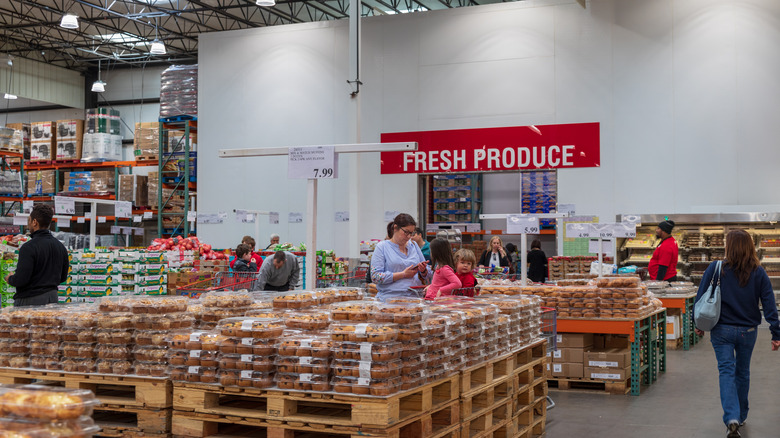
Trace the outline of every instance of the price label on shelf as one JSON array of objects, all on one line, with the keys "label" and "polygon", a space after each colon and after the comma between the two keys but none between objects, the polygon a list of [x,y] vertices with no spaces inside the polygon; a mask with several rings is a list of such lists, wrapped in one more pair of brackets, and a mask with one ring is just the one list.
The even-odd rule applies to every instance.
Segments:
[{"label": "price label on shelf", "polygon": [[132,214],[132,203],[128,201],[117,201],[114,206],[115,208],[115,216],[119,218],[130,218]]},{"label": "price label on shelf", "polygon": [[576,205],[574,204],[558,204],[557,207],[557,213],[566,214],[570,216],[574,216],[576,209]]},{"label": "price label on shelf", "polygon": [[279,224],[280,216],[279,212],[270,212],[269,215],[269,224]]},{"label": "price label on shelf", "polygon": [[289,149],[288,156],[288,178],[295,179],[330,179],[337,178],[337,161],[334,146],[314,146],[312,147],[293,147]]},{"label": "price label on shelf", "polygon": [[121,232],[121,228],[123,227],[115,226],[111,226],[110,229],[110,233],[113,234],[120,234]]},{"label": "price label on shelf", "polygon": [[540,230],[539,221],[538,217],[536,217],[525,215],[507,215],[507,234],[538,234]]},{"label": "price label on shelf", "polygon": [[138,223],[142,222],[143,217],[140,215],[137,215],[133,216],[133,221],[134,223]]},{"label": "price label on shelf", "polygon": [[197,219],[197,213],[194,211],[188,211],[187,214],[187,221],[190,222],[195,222]]},{"label": "price label on shelf", "polygon": [[151,211],[145,211],[143,214],[143,218],[145,219],[149,219],[153,218],[153,212]]},{"label": "price label on shelf", "polygon": [[57,222],[57,226],[61,228],[69,228],[70,226],[71,216],[63,215],[54,215],[53,218]]},{"label": "price label on shelf", "polygon": [[98,216],[98,223],[106,223],[106,217],[104,216]]},{"label": "price label on shelf", "polygon": [[74,215],[75,213],[75,200],[71,199],[66,199],[62,197],[56,196],[54,197],[55,205],[55,214],[59,214]]},{"label": "price label on shelf", "polygon": [[592,229],[593,233],[592,233],[591,237],[597,237],[603,239],[612,239],[614,234],[614,224],[604,224],[601,223],[597,224],[593,224]]},{"label": "price label on shelf", "polygon": [[86,220],[86,218],[82,216],[78,217],[77,218],[77,223],[80,224],[84,224]]},{"label": "price label on shelf", "polygon": [[566,226],[566,238],[590,238],[592,233],[592,224],[572,223],[568,223]]},{"label": "price label on shelf", "polygon": [[336,211],[335,214],[335,222],[349,222],[349,211]]},{"label": "price label on shelf", "polygon": [[28,219],[29,215],[27,214],[16,214],[13,218],[13,225],[18,226],[27,226],[28,224]]},{"label": "price label on shelf", "polygon": [[630,223],[619,223],[614,225],[614,231],[613,235],[617,238],[636,238],[636,224]]},{"label": "price label on shelf", "polygon": [[290,212],[288,215],[288,223],[302,223],[303,221],[303,215],[302,213],[298,213]]}]

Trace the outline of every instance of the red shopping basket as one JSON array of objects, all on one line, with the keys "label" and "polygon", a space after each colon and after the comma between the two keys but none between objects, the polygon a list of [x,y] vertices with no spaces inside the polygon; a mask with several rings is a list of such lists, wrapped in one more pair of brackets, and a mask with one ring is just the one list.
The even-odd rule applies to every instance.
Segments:
[{"label": "red shopping basket", "polygon": [[191,283],[177,288],[177,294],[194,298],[199,298],[201,294],[208,292],[220,291],[255,290],[258,274],[255,272],[218,272],[214,278]]}]

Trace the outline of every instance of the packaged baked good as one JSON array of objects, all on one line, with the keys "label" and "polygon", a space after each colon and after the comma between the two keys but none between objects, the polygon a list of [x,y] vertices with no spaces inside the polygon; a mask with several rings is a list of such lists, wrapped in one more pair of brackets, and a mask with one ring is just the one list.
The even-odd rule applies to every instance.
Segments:
[{"label": "packaged baked good", "polygon": [[216,351],[200,350],[192,350],[188,351],[185,351],[184,360],[184,365],[191,366],[214,367],[219,366],[220,353]]},{"label": "packaged baked good", "polygon": [[284,309],[278,309],[268,308],[262,307],[264,308],[256,308],[248,310],[245,312],[244,316],[248,317],[263,318],[275,318],[273,319],[282,318],[282,320],[288,311],[289,310]]},{"label": "packaged baked good", "polygon": [[26,340],[30,339],[31,334],[30,329],[28,325],[24,325],[22,326],[16,326],[11,328],[10,335],[10,339],[21,340]]},{"label": "packaged baked good", "polygon": [[[30,363],[26,350],[24,354],[12,354],[9,358],[9,367],[14,368],[25,368],[29,367]],[[12,353],[16,353],[13,350]],[[26,342],[25,345],[26,348]]]},{"label": "packaged baked good", "polygon": [[355,377],[339,377],[337,376],[332,379],[333,390],[336,392],[360,394],[360,395],[389,396],[401,391],[402,381],[400,377],[388,379],[375,379]]},{"label": "packaged baked good", "polygon": [[322,358],[326,358],[330,357],[332,347],[334,342],[327,336],[299,335],[294,335],[281,337],[276,346],[279,355],[284,356],[315,357]]},{"label": "packaged baked good", "polygon": [[133,342],[133,331],[126,329],[119,330],[109,329],[98,329],[95,333],[95,337],[98,344],[109,345],[126,345]]},{"label": "packaged baked good", "polygon": [[137,361],[132,365],[134,366],[135,374],[140,376],[163,377],[167,377],[168,365],[163,363],[155,362],[145,362]]},{"label": "packaged baked good", "polygon": [[4,438],[90,438],[100,431],[100,427],[95,425],[94,421],[90,418],[85,416],[75,420],[52,421],[29,418],[0,418],[0,435]]},{"label": "packaged baked good", "polygon": [[156,330],[158,331],[184,329],[191,328],[194,324],[194,318],[191,314],[183,313],[173,314],[146,314],[134,315],[133,322],[134,328],[141,330]]},{"label": "packaged baked good", "polygon": [[207,383],[211,384],[219,381],[216,367],[188,366],[173,366],[168,368],[168,373],[173,381],[184,381],[194,383]]},{"label": "packaged baked good", "polygon": [[99,359],[122,360],[133,360],[133,355],[131,350],[125,346],[107,345],[98,345],[95,349],[96,354]]},{"label": "packaged baked good", "polygon": [[167,348],[147,347],[136,347],[132,352],[135,360],[141,362],[161,362],[165,360],[168,352]]},{"label": "packaged baked good", "polygon": [[133,297],[130,304],[132,313],[137,314],[154,314],[158,315],[165,314],[173,314],[182,312],[186,312],[189,301],[189,297],[179,296],[151,296],[145,295],[143,296]]},{"label": "packaged baked good", "polygon": [[386,342],[382,343],[364,342],[333,342],[332,354],[334,359],[343,360],[351,360],[374,361],[385,362],[400,359],[403,351],[403,345],[399,342]]},{"label": "packaged baked good", "polygon": [[288,390],[315,391],[329,391],[331,387],[328,374],[292,373],[280,373],[282,372],[276,374],[275,381],[279,389]]},{"label": "packaged baked good", "polygon": [[224,354],[241,354],[272,355],[276,354],[275,340],[271,339],[239,338],[240,337],[227,337],[219,344],[219,351]]},{"label": "packaged baked good", "polygon": [[218,380],[221,385],[226,386],[250,387],[259,388],[269,388],[274,386],[274,373],[267,373],[248,370],[226,370],[220,369],[218,375]]},{"label": "packaged baked good", "polygon": [[30,343],[30,354],[35,355],[51,356],[55,356],[59,355],[60,350],[60,346],[58,342],[32,341]]},{"label": "packaged baked good", "polygon": [[59,327],[62,323],[61,318],[67,312],[58,305],[54,307],[50,305],[28,311],[29,324],[36,326]]},{"label": "packaged baked good", "polygon": [[227,336],[246,338],[268,339],[277,338],[283,334],[285,325],[283,320],[279,319],[269,319],[240,317],[238,318],[230,318],[220,321],[218,328],[222,335]]},{"label": "packaged baked good", "polygon": [[29,314],[29,310],[22,308],[10,308],[10,310],[7,310],[9,316],[7,321],[14,326],[18,326],[25,325],[29,324],[30,320]]},{"label": "packaged baked good", "polygon": [[310,331],[327,329],[330,324],[330,313],[324,309],[318,309],[307,309],[296,311],[292,311],[285,313],[283,318],[285,325],[289,328]]},{"label": "packaged baked good", "polygon": [[639,287],[641,283],[641,279],[638,277],[631,277],[627,276],[625,277],[603,277],[597,278],[592,280],[591,283],[598,287],[619,288],[635,288]]},{"label": "packaged baked good", "polygon": [[334,341],[363,342],[388,342],[397,340],[398,336],[398,325],[390,323],[365,323],[340,322],[332,324],[329,333]]},{"label": "packaged baked good", "polygon": [[330,359],[326,358],[310,357],[284,356],[277,356],[274,363],[278,372],[283,373],[327,374],[330,372]]},{"label": "packaged baked good", "polygon": [[96,363],[94,359],[65,359],[62,363],[62,370],[68,372],[91,373],[96,371]]},{"label": "packaged baked good", "polygon": [[402,362],[397,360],[386,362],[363,361],[355,360],[334,360],[332,364],[332,371],[334,376],[347,377],[358,377],[378,379],[386,379],[399,376],[401,375]]},{"label": "packaged baked good", "polygon": [[321,290],[316,290],[312,292],[313,296],[315,300],[315,305],[320,306],[326,306],[333,303],[342,301],[340,296],[342,295],[340,291],[336,289],[325,289]]},{"label": "packaged baked good", "polygon": [[0,388],[0,417],[18,417],[52,421],[78,419],[83,416],[91,416],[94,408],[99,403],[90,390],[58,388],[38,385],[5,385]]},{"label": "packaged baked good", "polygon": [[70,311],[65,313],[62,318],[62,326],[70,328],[93,328],[97,326],[97,323],[100,313],[96,312],[90,309],[73,309]]},{"label": "packaged baked good", "polygon": [[106,313],[98,316],[98,327],[102,329],[134,329],[133,318],[133,313]]},{"label": "packaged baked good", "polygon": [[376,311],[377,303],[370,301],[345,301],[330,305],[331,318],[335,321],[369,321],[373,319],[374,314]]},{"label": "packaged baked good", "polygon": [[30,326],[30,335],[32,340],[38,340],[49,341],[53,342],[61,340],[61,333],[59,329],[51,327],[43,326]]},{"label": "packaged baked good", "polygon": [[146,330],[136,330],[133,336],[135,341],[136,345],[141,346],[154,346],[159,347],[166,346],[166,337],[168,336],[168,332],[164,331]]},{"label": "packaged baked good", "polygon": [[426,347],[424,342],[421,338],[417,340],[407,341],[401,343],[400,352],[402,359],[421,354],[425,352]]},{"label": "packaged baked good", "polygon": [[388,322],[400,324],[405,324],[420,323],[426,310],[426,306],[422,304],[392,303],[378,303],[376,307],[375,319],[379,322]]},{"label": "packaged baked good", "polygon": [[249,354],[220,354],[218,362],[219,368],[223,370],[229,369],[240,370],[248,370],[266,373],[272,373],[276,371],[275,361],[276,357],[272,356],[260,356]]},{"label": "packaged baked good", "polygon": [[64,342],[61,346],[62,356],[67,358],[91,359],[96,357],[95,348],[95,343],[76,343]]},{"label": "packaged baked good", "polygon": [[252,296],[245,290],[234,292],[209,292],[202,295],[200,299],[202,304],[206,307],[231,308],[243,308],[248,307],[253,304]]},{"label": "packaged baked good", "polygon": [[279,309],[301,309],[310,307],[315,304],[315,299],[313,293],[302,291],[304,292],[288,293],[275,297],[273,300],[273,307]]}]

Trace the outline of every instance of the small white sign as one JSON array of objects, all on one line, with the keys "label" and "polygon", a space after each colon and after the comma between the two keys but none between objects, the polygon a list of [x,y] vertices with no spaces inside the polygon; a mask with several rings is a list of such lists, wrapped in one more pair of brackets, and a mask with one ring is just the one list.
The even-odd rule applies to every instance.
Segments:
[{"label": "small white sign", "polygon": [[120,234],[121,232],[121,227],[117,226],[111,226],[110,230],[111,234]]},{"label": "small white sign", "polygon": [[228,214],[226,212],[220,211],[218,214],[219,218],[223,220],[223,221],[227,219],[228,218]]},{"label": "small white sign", "polygon": [[59,214],[74,215],[75,213],[75,200],[71,199],[66,199],[62,197],[56,196],[54,197],[55,205],[55,214]]},{"label": "small white sign", "polygon": [[400,215],[400,212],[396,211],[385,211],[384,217],[384,221],[387,222],[392,222],[399,213]]},{"label": "small white sign", "polygon": [[239,210],[235,210],[236,217],[236,221],[240,223],[254,223],[255,219],[255,215],[248,212],[248,211],[237,209]]},{"label": "small white sign", "polygon": [[34,201],[32,200],[24,200],[23,203],[23,212],[29,214],[32,210],[34,206]]},{"label": "small white sign", "polygon": [[13,218],[13,225],[18,226],[27,226],[28,224],[28,219],[29,215],[27,214],[16,214]]},{"label": "small white sign", "polygon": [[153,218],[153,212],[151,211],[145,211],[143,214],[143,218],[145,219],[149,219]]},{"label": "small white sign", "polygon": [[202,224],[217,224],[224,222],[218,214],[200,214],[197,218],[197,223]]},{"label": "small white sign", "polygon": [[636,238],[636,224],[630,223],[619,223],[614,225],[614,231],[613,236],[617,238]]},{"label": "small white sign", "polygon": [[507,215],[507,234],[538,234],[540,231],[539,221],[538,217],[526,215]]},{"label": "small white sign", "polygon": [[122,218],[130,218],[132,214],[132,203],[128,201],[117,201],[114,206],[115,208],[115,217]]},{"label": "small white sign", "polygon": [[279,212],[270,212],[269,217],[269,224],[279,224],[280,216]]},{"label": "small white sign", "polygon": [[592,225],[592,232],[591,237],[597,237],[603,239],[612,239],[614,236],[614,224],[607,224],[599,223]]},{"label": "small white sign", "polygon": [[98,216],[98,223],[106,223],[106,217],[104,216]]},{"label": "small white sign", "polygon": [[592,228],[591,227],[592,224],[568,223],[566,226],[566,238],[587,238],[591,237]]},{"label": "small white sign", "polygon": [[57,226],[61,228],[69,228],[70,224],[71,216],[63,215],[54,215],[53,217],[57,222]]},{"label": "small white sign", "polygon": [[302,213],[298,213],[290,212],[288,216],[288,222],[291,223],[302,223],[303,221],[303,215]]},{"label": "small white sign", "polygon": [[[602,240],[601,243],[602,243],[601,252],[606,256],[614,256],[614,247],[611,240]],[[599,239],[590,239],[589,242],[589,253],[598,254],[599,252]]]},{"label": "small white sign", "polygon": [[335,222],[349,222],[349,211],[336,211],[335,214]]},{"label": "small white sign", "polygon": [[133,221],[134,223],[138,223],[142,222],[143,218],[141,215],[137,215],[133,216]]},{"label": "small white sign", "polygon": [[188,211],[187,214],[187,221],[190,222],[195,222],[197,218],[197,213],[194,211]]},{"label": "small white sign", "polygon": [[246,217],[246,222],[249,223],[254,223],[256,219],[256,218],[255,214],[247,214]]},{"label": "small white sign", "polygon": [[293,147],[288,150],[288,178],[295,179],[330,179],[337,178],[337,162],[334,146],[314,146],[312,147]]},{"label": "small white sign", "polygon": [[81,224],[85,223],[86,219],[85,217],[81,216],[82,217],[77,217],[77,223]]},{"label": "small white sign", "polygon": [[576,210],[576,205],[574,204],[558,204],[557,209],[557,213],[565,214],[569,216],[573,216],[575,214]]},{"label": "small white sign", "polygon": [[120,227],[122,234],[128,235],[128,236],[132,235],[133,231],[134,228],[130,227]]},{"label": "small white sign", "polygon": [[144,236],[145,232],[144,228],[137,227],[132,229],[134,233],[132,234],[140,236]]},{"label": "small white sign", "polygon": [[481,224],[479,223],[469,223],[467,224],[466,225],[466,232],[480,232],[481,230]]}]

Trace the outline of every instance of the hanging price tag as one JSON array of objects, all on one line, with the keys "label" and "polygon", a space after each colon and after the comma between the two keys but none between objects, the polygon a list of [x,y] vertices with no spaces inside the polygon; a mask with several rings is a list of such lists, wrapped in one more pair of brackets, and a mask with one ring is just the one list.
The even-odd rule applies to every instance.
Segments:
[{"label": "hanging price tag", "polygon": [[[612,245],[612,241],[608,241],[602,240],[601,243],[601,249],[602,253],[606,256],[614,256],[614,246]],[[598,254],[599,252],[599,240],[595,240],[591,239],[593,240],[589,240],[589,253]]]},{"label": "hanging price tag", "polygon": [[151,211],[145,211],[143,214],[143,218],[145,219],[149,219],[153,218],[153,212]]},{"label": "hanging price tag", "polygon": [[142,222],[143,218],[141,215],[137,215],[133,216],[133,221],[134,223],[138,223]]},{"label": "hanging price tag", "polygon": [[613,235],[617,238],[636,238],[636,224],[630,223],[619,223],[614,225],[614,231]]},{"label": "hanging price tag", "polygon": [[28,219],[29,215],[25,214],[18,214],[14,216],[13,221],[13,225],[18,226],[27,226],[28,224]]},{"label": "hanging price tag", "polygon": [[335,222],[349,222],[349,211],[338,211],[336,212],[335,213]]},{"label": "hanging price tag", "polygon": [[301,213],[295,213],[291,212],[288,216],[288,222],[291,223],[302,223],[303,221],[303,214]]},{"label": "hanging price tag", "polygon": [[334,146],[315,146],[313,147],[294,147],[289,149],[288,156],[288,178],[319,179],[328,179],[337,178],[337,161]]},{"label": "hanging price tag", "polygon": [[62,214],[75,215],[75,200],[71,199],[66,199],[62,197],[56,196],[54,197],[55,205],[55,214]]},{"label": "hanging price tag", "polygon": [[536,217],[525,215],[507,215],[507,234],[538,234],[540,230],[539,223],[539,219]]},{"label": "hanging price tag", "polygon": [[132,214],[132,203],[128,201],[117,201],[114,206],[115,208],[115,217],[122,218],[130,218]]},{"label": "hanging price tag", "polygon": [[279,212],[270,212],[269,217],[269,224],[279,224]]},{"label": "hanging price tag", "polygon": [[188,211],[187,214],[187,221],[190,222],[195,222],[197,218],[197,213],[194,211]]},{"label": "hanging price tag", "polygon": [[575,214],[576,206],[575,204],[558,204],[557,209],[557,213],[566,214],[570,216],[572,216]]},{"label": "hanging price tag", "polygon": [[30,200],[24,200],[23,203],[23,212],[29,214],[32,210],[34,206],[34,201]]},{"label": "hanging price tag", "polygon": [[106,223],[106,217],[104,216],[98,216],[98,223]]},{"label": "hanging price tag", "polygon": [[121,227],[117,226],[111,226],[110,231],[111,234],[120,234],[121,232]]},{"label": "hanging price tag", "polygon": [[593,224],[582,224],[576,223],[572,224],[566,224],[566,238],[587,238],[591,237],[592,228],[591,225]]},{"label": "hanging price tag", "polygon": [[593,224],[592,227],[593,232],[590,237],[597,237],[603,239],[612,239],[614,232],[614,224],[604,224],[598,223],[600,224]]},{"label": "hanging price tag", "polygon": [[82,224],[84,224],[86,220],[86,218],[82,216],[83,217],[77,217],[77,223]]},{"label": "hanging price tag", "polygon": [[70,226],[71,217],[70,216],[60,215],[54,215],[53,217],[57,222],[57,226],[61,228],[69,228]]}]

